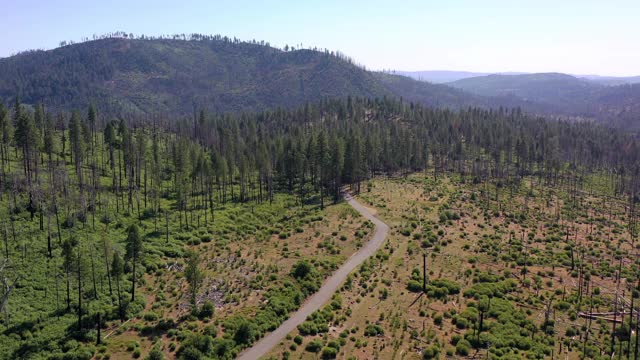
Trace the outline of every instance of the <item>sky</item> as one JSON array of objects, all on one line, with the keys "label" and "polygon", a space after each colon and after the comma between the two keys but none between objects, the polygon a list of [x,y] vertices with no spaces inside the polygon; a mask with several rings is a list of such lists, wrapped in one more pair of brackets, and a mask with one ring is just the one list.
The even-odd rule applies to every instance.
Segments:
[{"label": "sky", "polygon": [[415,71],[424,70],[460,70],[484,72],[557,72],[619,76],[640,75],[640,1],[636,0],[526,0],[421,0],[393,1],[367,0],[281,0],[277,1],[221,0],[88,1],[83,0],[0,0],[0,58],[23,50],[56,48],[61,40],[75,40],[115,31],[149,35],[181,33],[219,34],[246,40],[265,40],[276,46],[292,45],[315,46],[343,52],[370,69]]}]

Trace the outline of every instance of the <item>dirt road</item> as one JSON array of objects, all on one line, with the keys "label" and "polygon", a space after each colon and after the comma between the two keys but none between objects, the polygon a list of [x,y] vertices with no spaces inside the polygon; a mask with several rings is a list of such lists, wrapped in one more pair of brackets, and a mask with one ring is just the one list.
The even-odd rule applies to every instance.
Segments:
[{"label": "dirt road", "polygon": [[241,353],[237,359],[242,360],[253,360],[258,359],[266,354],[300,324],[312,313],[328,302],[350,273],[365,260],[376,252],[376,251],[383,243],[388,233],[389,229],[388,225],[383,222],[376,217],[361,204],[347,194],[345,198],[352,207],[375,225],[375,231],[373,237],[359,250],[354,254],[339,268],[335,272],[332,276],[328,278],[319,290],[305,301],[301,307],[288,319],[275,330],[264,337],[256,343],[250,348]]}]

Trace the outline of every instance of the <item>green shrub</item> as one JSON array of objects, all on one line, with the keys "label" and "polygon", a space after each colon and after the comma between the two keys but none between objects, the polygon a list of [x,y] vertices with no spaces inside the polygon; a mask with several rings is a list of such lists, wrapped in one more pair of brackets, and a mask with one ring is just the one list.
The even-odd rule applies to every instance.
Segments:
[{"label": "green shrub", "polygon": [[464,329],[468,327],[468,323],[467,319],[460,317],[458,317],[453,319],[456,319],[455,324],[458,329]]},{"label": "green shrub", "polygon": [[158,319],[158,315],[156,313],[152,312],[148,312],[143,315],[143,319],[146,321],[155,321]]},{"label": "green shrub", "polygon": [[309,321],[305,321],[299,325],[297,327],[300,333],[304,336],[312,335],[316,335],[318,332],[317,326],[313,322]]},{"label": "green shrub", "polygon": [[461,289],[461,285],[454,281],[449,280],[445,279],[435,279],[430,281],[429,285],[440,288],[444,288],[446,289],[448,294],[450,295],[457,294],[459,293]]},{"label": "green shrub", "polygon": [[382,335],[384,334],[384,330],[378,325],[374,324],[370,324],[365,327],[364,331],[364,335],[367,336],[375,336]]},{"label": "green shrub", "polygon": [[198,334],[192,334],[185,339],[182,344],[181,348],[178,350],[177,355],[179,359],[191,360],[192,359],[200,359],[209,356],[212,352],[214,347],[213,340],[210,336]]},{"label": "green shrub", "polygon": [[466,339],[462,339],[456,343],[456,354],[463,356],[468,356],[470,352],[471,348],[471,344]]},{"label": "green shrub", "polygon": [[154,347],[149,353],[145,359],[148,360],[164,360],[164,353],[159,349]]},{"label": "green shrub", "polygon": [[305,350],[309,352],[318,353],[322,349],[323,345],[322,341],[321,341],[317,339],[315,340],[313,340],[306,345]]},{"label": "green shrub", "polygon": [[215,310],[215,306],[212,302],[207,300],[204,303],[201,307],[198,313],[198,317],[201,319],[210,319],[214,316]]},{"label": "green shrub", "polygon": [[407,284],[407,290],[412,291],[410,292],[418,293],[423,291],[423,288],[421,283],[415,280],[410,280]]},{"label": "green shrub", "polygon": [[438,357],[439,353],[439,348],[435,345],[425,348],[422,354],[422,358],[426,360],[436,359]]},{"label": "green shrub", "polygon": [[255,337],[255,333],[253,325],[247,321],[242,323],[241,323],[234,333],[234,341],[239,344],[249,344],[253,341]]},{"label": "green shrub", "polygon": [[299,279],[303,279],[310,275],[313,270],[312,266],[309,262],[305,260],[301,260],[296,263],[292,271],[292,276],[295,278]]},{"label": "green shrub", "polygon": [[337,355],[338,351],[336,348],[330,347],[324,347],[322,350],[322,359],[335,359]]}]

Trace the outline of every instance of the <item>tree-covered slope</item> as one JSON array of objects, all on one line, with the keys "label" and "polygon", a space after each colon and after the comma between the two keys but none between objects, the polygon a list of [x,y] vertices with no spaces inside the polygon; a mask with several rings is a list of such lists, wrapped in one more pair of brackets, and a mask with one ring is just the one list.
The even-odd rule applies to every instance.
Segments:
[{"label": "tree-covered slope", "polygon": [[369,96],[383,95],[384,90],[377,87],[369,74],[334,56],[312,51],[284,52],[267,46],[221,41],[137,40],[112,38],[68,46],[49,51],[32,52],[0,60],[0,95],[5,102],[19,93],[25,103],[43,102],[49,107],[60,110],[83,107],[92,102],[112,113],[136,113],[159,112],[190,113],[195,105],[217,111],[236,111],[278,106],[296,105],[325,96],[337,96],[351,93]]},{"label": "tree-covered slope", "polygon": [[364,70],[345,58],[328,52],[309,50],[285,51],[264,45],[220,39],[192,40],[107,38],[63,47],[48,51],[31,51],[0,60],[0,100],[9,103],[19,93],[23,103],[34,104],[41,102],[53,110],[67,110],[84,107],[93,102],[106,113],[115,114],[171,113],[176,114],[191,114],[195,108],[205,108],[211,111],[250,111],[268,108],[297,106],[324,98],[354,96],[370,98],[401,95],[426,104],[459,105],[480,105],[474,98],[448,87],[416,82],[400,88],[389,78],[401,84],[409,80],[398,76],[386,75],[382,78],[377,74]]},{"label": "tree-covered slope", "polygon": [[630,129],[638,129],[640,126],[640,84],[628,84],[617,86],[609,86],[599,93],[595,100],[592,101],[590,110],[595,113],[601,114],[601,118],[606,119],[611,119],[617,123],[620,127]]}]

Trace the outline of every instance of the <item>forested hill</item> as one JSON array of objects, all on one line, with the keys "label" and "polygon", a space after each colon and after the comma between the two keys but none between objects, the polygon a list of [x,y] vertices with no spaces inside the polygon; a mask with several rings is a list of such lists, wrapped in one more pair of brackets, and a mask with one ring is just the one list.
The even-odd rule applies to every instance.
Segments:
[{"label": "forested hill", "polygon": [[636,130],[640,124],[640,85],[607,86],[563,74],[490,75],[469,78],[446,84],[434,84],[394,74],[368,71],[341,54],[307,49],[278,49],[261,42],[245,42],[218,36],[194,36],[169,38],[134,38],[111,37],[64,46],[48,51],[30,51],[0,60],[0,102],[11,105],[18,94],[23,104],[36,106],[39,102],[53,112],[65,112],[85,108],[92,103],[106,116],[136,116],[152,114],[174,115],[192,115],[195,111],[203,109],[209,112],[250,112],[281,107],[290,109],[327,98],[343,98],[350,97],[375,98],[392,97],[433,107],[458,109],[471,107],[490,108],[520,108],[524,111],[539,115],[566,116],[597,120],[619,127]]},{"label": "forested hill", "polygon": [[470,95],[446,86],[429,84],[395,76],[366,71],[344,57],[326,51],[304,50],[284,51],[261,43],[243,42],[216,37],[194,40],[109,38],[65,46],[49,51],[31,51],[0,60],[0,99],[8,105],[18,93],[23,103],[32,104],[43,102],[46,107],[54,111],[84,108],[92,102],[104,113],[114,115],[123,114],[130,115],[150,113],[192,114],[195,108],[218,112],[252,111],[278,107],[295,107],[327,97],[343,98],[349,95],[356,97],[381,98],[385,96],[403,96],[424,104],[456,107],[462,105],[484,106],[486,101],[478,96]]}]

